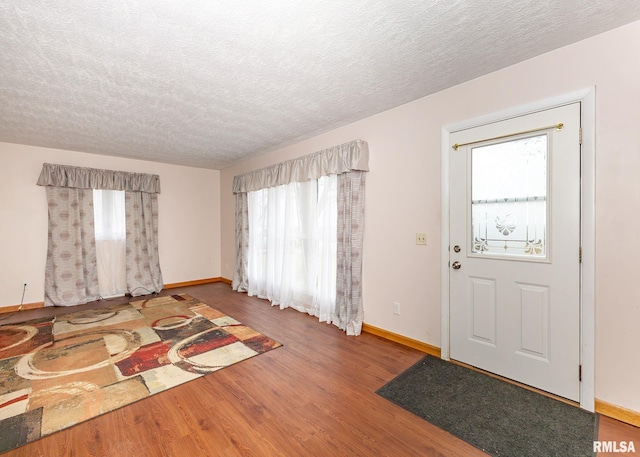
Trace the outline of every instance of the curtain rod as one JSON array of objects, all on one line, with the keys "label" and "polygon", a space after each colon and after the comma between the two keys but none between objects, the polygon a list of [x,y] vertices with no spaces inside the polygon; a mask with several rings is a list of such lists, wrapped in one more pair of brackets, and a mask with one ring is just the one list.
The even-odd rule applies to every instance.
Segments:
[{"label": "curtain rod", "polygon": [[451,148],[457,151],[460,147],[483,142],[488,141],[506,138],[518,135],[536,132],[547,130],[555,128],[555,129],[560,130],[564,127],[564,123],[560,123],[549,126],[533,129],[494,137],[480,140],[473,141],[465,143],[456,143]]}]

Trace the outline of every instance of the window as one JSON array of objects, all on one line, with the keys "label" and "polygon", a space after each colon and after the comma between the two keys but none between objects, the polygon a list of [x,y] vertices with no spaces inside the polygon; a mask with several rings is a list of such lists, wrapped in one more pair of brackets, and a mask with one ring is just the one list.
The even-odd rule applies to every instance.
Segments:
[{"label": "window", "polygon": [[519,257],[534,260],[546,260],[548,250],[547,198],[548,178],[548,138],[545,134],[505,141],[473,148],[471,156],[472,174],[471,173],[472,254],[496,257]]},{"label": "window", "polygon": [[[75,167],[44,163],[37,184],[46,188],[49,221],[45,284],[45,305],[72,306],[112,295],[121,295],[125,292],[137,296],[160,291],[163,286],[158,253],[158,194],[160,190],[159,175]],[[100,268],[102,279],[98,278]]]},{"label": "window", "polygon": [[249,294],[268,299],[282,308],[291,307],[318,317],[323,322],[332,322],[336,299],[337,231],[337,179],[336,174],[305,182],[297,182],[263,189],[248,193],[249,232],[248,274]]},{"label": "window", "polygon": [[93,190],[94,215],[97,269],[100,296],[104,298],[123,295],[126,291],[126,266],[125,262],[126,244],[125,195],[125,191],[105,190]]},{"label": "window", "polygon": [[322,321],[330,322],[350,335],[360,335],[363,320],[362,277],[366,173],[368,169],[368,144],[362,140],[355,140],[308,155],[236,176],[233,180],[233,191],[236,197],[236,234],[235,243],[236,261],[232,285],[233,290],[269,299],[282,308],[290,306],[318,317]]}]

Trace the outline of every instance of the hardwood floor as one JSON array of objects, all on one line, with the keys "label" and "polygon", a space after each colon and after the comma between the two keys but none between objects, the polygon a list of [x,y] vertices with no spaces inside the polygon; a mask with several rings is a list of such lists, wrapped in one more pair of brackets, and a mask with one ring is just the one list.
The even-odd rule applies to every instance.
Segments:
[{"label": "hardwood floor", "polygon": [[[236,293],[222,282],[163,291],[162,295],[187,293],[282,343],[283,347],[226,368],[3,454],[8,457],[21,456],[285,456],[391,456],[486,456],[481,451],[376,395],[375,391],[424,356],[421,352],[369,334],[349,338],[332,325],[320,324],[316,318],[291,310],[278,310],[267,302]],[[634,440],[640,449],[640,429],[602,418],[599,440]],[[26,310],[0,323],[4,324],[46,314],[78,310],[57,309]],[[97,302],[82,307],[103,306],[108,303]]]}]

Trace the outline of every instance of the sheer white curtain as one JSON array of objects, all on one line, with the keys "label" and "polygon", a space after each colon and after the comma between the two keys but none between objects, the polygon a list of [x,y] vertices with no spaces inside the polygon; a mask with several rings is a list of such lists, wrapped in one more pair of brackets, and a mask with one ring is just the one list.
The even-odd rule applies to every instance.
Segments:
[{"label": "sheer white curtain", "polygon": [[125,261],[126,249],[125,191],[113,190],[93,190],[95,234],[96,246],[97,270],[100,296],[105,298],[124,295],[127,289],[126,278],[126,265]]},{"label": "sheer white curtain", "polygon": [[337,179],[336,174],[305,182],[298,182],[262,189],[248,193],[249,242],[248,247],[248,294],[268,299],[282,308],[291,307],[318,317],[321,322],[331,322],[334,316],[336,297],[337,205]]}]

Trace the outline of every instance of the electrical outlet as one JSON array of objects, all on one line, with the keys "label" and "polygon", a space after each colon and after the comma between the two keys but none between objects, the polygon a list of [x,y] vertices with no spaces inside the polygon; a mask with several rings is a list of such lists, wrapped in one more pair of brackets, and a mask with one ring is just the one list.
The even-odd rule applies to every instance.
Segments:
[{"label": "electrical outlet", "polygon": [[427,245],[427,237],[426,233],[420,232],[418,233],[416,233],[416,245]]},{"label": "electrical outlet", "polygon": [[398,302],[394,302],[393,305],[393,314],[399,315],[400,313],[400,303]]}]

